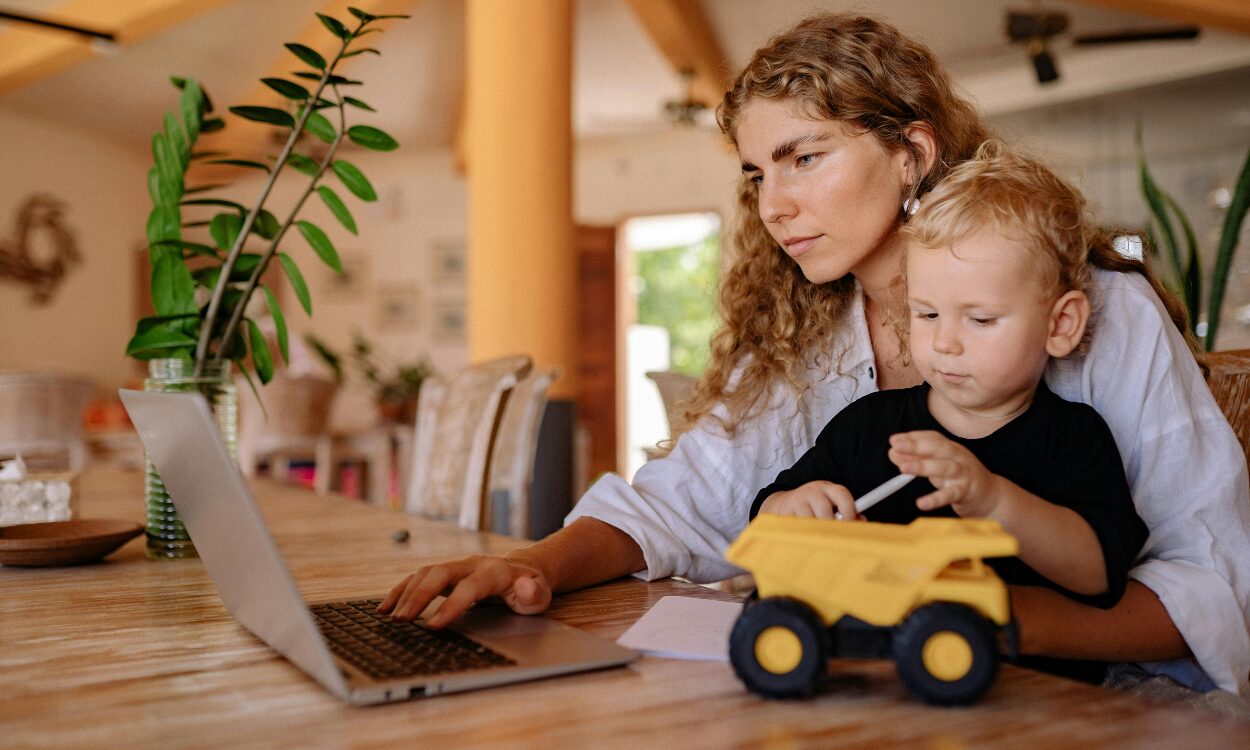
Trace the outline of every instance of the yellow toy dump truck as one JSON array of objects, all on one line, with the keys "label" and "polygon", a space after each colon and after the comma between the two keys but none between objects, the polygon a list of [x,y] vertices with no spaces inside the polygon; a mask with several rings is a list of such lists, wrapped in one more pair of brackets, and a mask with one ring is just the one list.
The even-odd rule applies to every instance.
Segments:
[{"label": "yellow toy dump truck", "polygon": [[1013,651],[1015,642],[1006,586],[981,558],[1016,555],[1018,542],[995,521],[924,517],[906,525],[814,519],[760,514],[727,550],[726,559],[754,574],[759,600],[748,604],[735,623],[730,640],[730,659],[735,671],[749,689],[767,697],[801,697],[811,693],[825,675],[830,657],[894,658],[903,683],[925,701],[946,706],[974,702],[990,687],[998,671],[998,633],[1003,630]]}]

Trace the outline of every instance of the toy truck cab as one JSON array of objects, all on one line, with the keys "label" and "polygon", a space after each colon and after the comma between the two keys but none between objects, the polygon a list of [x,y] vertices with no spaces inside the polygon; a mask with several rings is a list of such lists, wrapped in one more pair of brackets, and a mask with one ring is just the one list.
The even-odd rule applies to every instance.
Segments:
[{"label": "toy truck cab", "polygon": [[995,521],[947,518],[921,518],[906,526],[866,522],[847,522],[760,514],[728,549],[725,558],[754,575],[760,600],[744,608],[731,633],[730,658],[736,673],[751,690],[773,698],[810,695],[826,672],[829,657],[893,657],[905,686],[927,701],[940,704],[963,704],[977,700],[993,682],[998,668],[998,633],[1005,629],[1013,642],[1007,588],[982,558],[1016,555],[1018,542]]}]

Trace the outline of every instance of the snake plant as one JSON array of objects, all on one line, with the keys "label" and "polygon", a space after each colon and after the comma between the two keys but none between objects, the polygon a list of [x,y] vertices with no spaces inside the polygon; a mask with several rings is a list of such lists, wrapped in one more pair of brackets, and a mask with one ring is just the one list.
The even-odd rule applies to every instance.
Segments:
[{"label": "snake plant", "polygon": [[[1168,265],[1173,286],[1180,296],[1187,310],[1191,326],[1198,332],[1204,281],[1198,243],[1191,222],[1174,198],[1156,183],[1146,164],[1140,125],[1135,134],[1141,190],[1151,214],[1148,236],[1151,246],[1163,255]],[[1243,223],[1250,208],[1250,153],[1248,153],[1232,192],[1215,252],[1214,263],[1209,280],[1206,326],[1203,343],[1208,352],[1214,348],[1232,260],[1237,249]],[[1173,222],[1173,216],[1180,227],[1180,237]]]}]

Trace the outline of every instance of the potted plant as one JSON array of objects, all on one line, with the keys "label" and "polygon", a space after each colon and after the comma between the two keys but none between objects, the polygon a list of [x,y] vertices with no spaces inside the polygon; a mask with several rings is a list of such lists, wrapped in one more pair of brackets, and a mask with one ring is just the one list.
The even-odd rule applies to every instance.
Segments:
[{"label": "potted plant", "polygon": [[432,367],[424,360],[395,364],[383,364],[374,352],[374,346],[358,331],[354,331],[352,342],[352,360],[364,379],[372,387],[380,419],[387,423],[414,424],[419,390],[425,379],[433,373]]},{"label": "potted plant", "polygon": [[[1209,280],[1204,278],[1196,235],[1188,218],[1175,199],[1156,183],[1147,166],[1140,127],[1135,132],[1141,190],[1151,214],[1147,235],[1150,247],[1163,254],[1169,268],[1172,285],[1186,306],[1191,327],[1202,340],[1207,351],[1213,350],[1221,317],[1226,287],[1233,257],[1237,248],[1243,223],[1250,208],[1250,153],[1248,153],[1231,194],[1224,218]],[[1209,286],[1205,331],[1199,321],[1204,286],[1208,282]],[[1172,220],[1173,216],[1180,225],[1179,236]]]},{"label": "potted plant", "polygon": [[[286,134],[280,151],[265,163],[196,147],[202,136],[226,127],[201,85],[193,79],[172,78],[181,93],[177,113],[166,113],[163,126],[152,138],[154,165],[148,174],[148,191],[153,203],[146,230],[152,274],[151,289],[155,315],[141,319],[127,347],[127,355],[150,362],[146,388],[158,390],[201,390],[211,402],[228,445],[233,446],[236,430],[235,396],[228,369],[233,362],[252,388],[273,378],[275,357],[256,317],[266,311],[272,320],[275,345],[284,361],[289,357],[287,323],[273,291],[259,280],[276,258],[302,308],[311,316],[312,306],[307,284],[294,256],[278,251],[290,228],[295,226],[318,259],[339,273],[343,268],[333,244],[323,229],[298,217],[314,191],[347,232],[357,233],[356,221],[337,191],[321,179],[331,172],[341,186],[363,201],[377,200],[374,189],[359,167],[335,156],[344,138],[370,150],[389,151],[399,146],[389,134],[368,125],[348,125],[348,110],[375,111],[367,103],[345,93],[360,83],[335,72],[345,59],[380,52],[359,42],[383,20],[406,16],[375,15],[350,7],[351,25],[328,15],[317,13],[327,32],[335,37],[335,53],[328,59],[308,46],[292,43],[284,45],[303,66],[288,78],[263,78],[262,83],[284,97],[288,107],[231,106],[232,115],[273,126]],[[180,557],[195,553],[152,465],[148,466],[148,548],[150,557]],[[188,171],[196,163],[217,164],[256,170],[266,175],[258,196],[248,206],[222,196],[223,184],[188,184]],[[305,188],[282,220],[265,208],[277,180],[289,166],[306,178]],[[315,154],[300,142],[305,133],[327,144]],[[211,216],[184,217],[183,211],[211,212]],[[259,288],[265,306],[250,304]]]}]

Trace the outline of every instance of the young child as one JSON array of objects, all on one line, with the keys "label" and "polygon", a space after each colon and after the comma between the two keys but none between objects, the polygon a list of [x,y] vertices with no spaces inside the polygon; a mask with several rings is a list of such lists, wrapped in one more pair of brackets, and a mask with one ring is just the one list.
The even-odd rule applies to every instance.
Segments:
[{"label": "young child", "polygon": [[908,242],[905,273],[911,358],[925,382],[910,389],[880,391],[853,402],[831,420],[806,454],[757,495],[750,511],[804,516],[857,518],[853,500],[900,472],[917,475],[907,486],[862,515],[869,520],[906,524],[920,515],[951,515],[994,519],[1019,539],[1019,557],[989,561],[1007,583],[1047,586],[1079,600],[1109,608],[1123,594],[1128,571],[1149,533],[1134,509],[1121,460],[1109,428],[1090,406],[1060,400],[1040,381],[1048,360],[1077,351],[1088,335],[1091,310],[1087,256],[1091,243],[1111,241],[1087,222],[1082,195],[1043,165],[987,142],[975,159],[958,167],[927,196],[902,233]]}]

